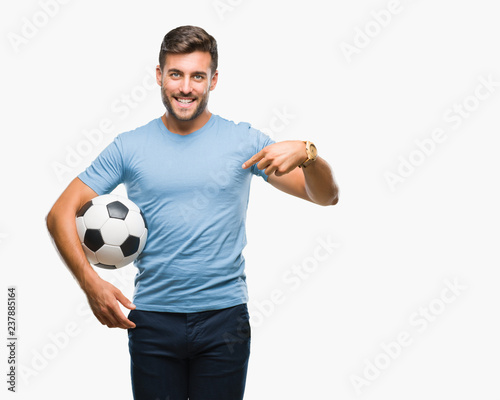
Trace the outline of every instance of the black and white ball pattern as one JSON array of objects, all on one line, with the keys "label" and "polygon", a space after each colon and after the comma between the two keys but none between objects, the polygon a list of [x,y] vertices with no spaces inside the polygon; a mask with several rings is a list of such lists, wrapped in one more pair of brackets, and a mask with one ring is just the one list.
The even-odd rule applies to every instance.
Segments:
[{"label": "black and white ball pattern", "polygon": [[97,196],[85,204],[77,213],[76,224],[78,235],[87,258],[90,263],[101,268],[112,269],[120,268],[134,261],[142,251],[146,243],[148,231],[147,226],[142,213],[138,206],[130,200],[124,197],[111,194]]}]

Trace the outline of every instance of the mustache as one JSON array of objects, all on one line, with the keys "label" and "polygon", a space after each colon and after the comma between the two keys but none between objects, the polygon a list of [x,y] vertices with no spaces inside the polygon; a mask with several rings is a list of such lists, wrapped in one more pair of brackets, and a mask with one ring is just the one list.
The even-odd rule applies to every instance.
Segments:
[{"label": "mustache", "polygon": [[188,95],[185,94],[181,92],[182,93],[174,94],[173,93],[172,97],[177,97],[190,99],[194,99],[198,98],[196,96]]},{"label": "mustache", "polygon": [[[178,97],[192,99],[197,99],[198,97],[199,96],[194,96],[190,94],[186,94],[182,92],[178,92],[180,93],[172,94],[171,97]],[[163,85],[161,90],[162,96],[168,97],[170,95],[168,95],[165,87]]]}]

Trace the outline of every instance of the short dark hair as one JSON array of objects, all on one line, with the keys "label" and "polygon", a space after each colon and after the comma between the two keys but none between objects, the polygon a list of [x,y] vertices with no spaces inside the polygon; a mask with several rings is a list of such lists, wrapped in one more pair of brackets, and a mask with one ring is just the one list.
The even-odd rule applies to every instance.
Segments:
[{"label": "short dark hair", "polygon": [[217,68],[218,62],[217,41],[203,29],[199,27],[187,25],[178,27],[172,30],[166,34],[161,45],[159,56],[160,69],[163,70],[167,54],[188,54],[197,51],[209,52],[211,56],[211,71],[213,75]]}]

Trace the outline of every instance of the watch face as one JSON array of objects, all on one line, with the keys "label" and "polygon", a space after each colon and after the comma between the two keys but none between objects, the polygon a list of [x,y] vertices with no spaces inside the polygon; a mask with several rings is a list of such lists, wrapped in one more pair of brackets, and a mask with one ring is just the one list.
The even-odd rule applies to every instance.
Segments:
[{"label": "watch face", "polygon": [[317,150],[316,146],[312,143],[310,143],[309,149],[311,154],[311,158],[314,159],[317,157]]}]

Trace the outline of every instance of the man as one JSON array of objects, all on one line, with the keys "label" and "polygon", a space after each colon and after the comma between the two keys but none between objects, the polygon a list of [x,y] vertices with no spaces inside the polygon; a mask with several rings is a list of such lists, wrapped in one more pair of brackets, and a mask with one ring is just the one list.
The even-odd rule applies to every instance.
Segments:
[{"label": "man", "polygon": [[[166,111],[164,115],[137,129],[118,135],[90,166],[69,184],[47,216],[47,226],[61,255],[87,296],[92,312],[104,326],[128,329],[133,392],[136,400],[170,399],[234,400],[243,398],[250,345],[249,317],[246,305],[248,299],[242,251],[246,243],[245,222],[251,177],[258,174],[275,187],[287,193],[324,206],[337,204],[338,189],[328,164],[317,155],[314,144],[301,141],[274,142],[267,136],[244,123],[236,124],[210,113],[207,107],[210,91],[214,90],[218,81],[216,40],[201,28],[184,25],[171,31],[163,39],[156,73]],[[80,207],[93,197],[111,192],[120,182],[125,184],[129,198],[142,209],[149,228],[148,242],[136,263],[137,271],[133,304],[118,289],[100,277],[89,264],[80,245],[75,226],[75,216]],[[130,310],[128,318],[121,311],[118,302]]]}]

